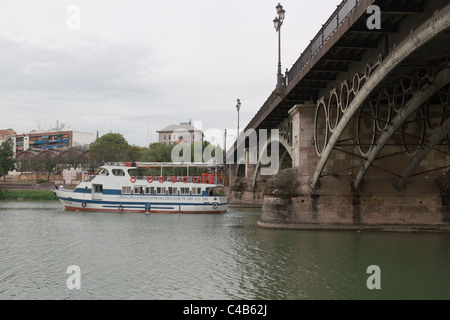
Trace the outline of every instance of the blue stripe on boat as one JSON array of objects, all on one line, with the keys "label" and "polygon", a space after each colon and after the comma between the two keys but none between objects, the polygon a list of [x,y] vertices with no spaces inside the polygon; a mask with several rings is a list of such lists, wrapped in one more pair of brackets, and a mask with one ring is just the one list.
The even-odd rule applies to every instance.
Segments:
[{"label": "blue stripe on boat", "polygon": [[[210,203],[167,203],[163,202],[163,203],[155,202],[124,202],[114,201],[92,200],[74,199],[72,198],[60,198],[60,199],[73,202],[77,202],[81,203],[84,202],[87,204],[95,204],[114,205],[118,206],[119,205],[133,205],[140,206],[138,205],[144,206],[148,204],[149,203],[153,206],[156,205],[167,205],[165,206],[171,205],[176,206],[180,205],[185,206],[189,205],[190,206],[194,205],[197,206],[210,206],[214,204]],[[217,205],[225,205],[229,203],[227,202],[225,203],[217,203]]]}]

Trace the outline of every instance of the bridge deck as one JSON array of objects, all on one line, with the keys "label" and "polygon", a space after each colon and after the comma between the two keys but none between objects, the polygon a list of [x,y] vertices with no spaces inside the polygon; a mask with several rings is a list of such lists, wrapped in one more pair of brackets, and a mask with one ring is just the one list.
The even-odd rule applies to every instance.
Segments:
[{"label": "bridge deck", "polygon": [[[329,82],[335,81],[340,73],[349,71],[349,64],[362,62],[366,52],[378,48],[385,35],[397,32],[402,21],[407,16],[424,13],[424,1],[418,0],[411,1],[407,0],[344,0],[335,11],[288,72],[286,77],[287,85],[284,96],[280,97],[273,91],[269,97],[247,126],[246,129],[267,129],[276,128],[282,121],[288,117],[288,112],[294,105],[318,100],[320,91],[328,87]],[[379,5],[382,9],[382,29],[376,29],[370,30],[367,26],[367,8],[372,5]]]}]

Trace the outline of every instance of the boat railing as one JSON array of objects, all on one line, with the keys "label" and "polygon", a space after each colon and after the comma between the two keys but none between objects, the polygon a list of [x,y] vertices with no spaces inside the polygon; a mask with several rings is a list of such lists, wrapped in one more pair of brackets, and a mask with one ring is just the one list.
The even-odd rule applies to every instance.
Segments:
[{"label": "boat railing", "polygon": [[216,174],[204,174],[200,176],[191,176],[169,175],[164,175],[142,176],[132,176],[130,180],[134,183],[138,181],[144,181],[149,183],[156,182],[189,183],[215,184],[223,184],[224,178],[221,174],[214,175]]},{"label": "boat railing", "polygon": [[213,161],[207,162],[179,162],[181,163],[173,162],[109,162],[104,164],[107,166],[115,166],[135,168],[147,169],[152,168],[216,168],[223,167],[223,164],[218,163]]},{"label": "boat railing", "polygon": [[[211,184],[215,184],[222,185],[224,181],[224,177],[220,174],[208,173],[203,173],[203,174],[195,176],[166,175],[161,175],[139,176],[132,176],[130,181],[134,183],[138,181],[151,183],[152,182],[170,182],[175,183],[179,182],[184,183],[194,183]],[[82,182],[90,182],[98,175],[84,174],[83,173],[82,178]]]}]

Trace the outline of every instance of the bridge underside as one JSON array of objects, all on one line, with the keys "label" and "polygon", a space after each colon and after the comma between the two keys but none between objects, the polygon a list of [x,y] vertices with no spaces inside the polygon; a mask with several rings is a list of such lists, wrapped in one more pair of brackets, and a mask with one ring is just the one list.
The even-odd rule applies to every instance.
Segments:
[{"label": "bridge underside", "polygon": [[[289,119],[289,139],[293,169],[280,173],[282,177],[274,177],[269,189],[265,193],[260,225],[276,227],[321,228],[382,228],[391,230],[403,225],[417,229],[449,230],[450,226],[449,193],[450,171],[450,64],[450,5],[445,1],[418,1],[399,4],[395,11],[391,1],[374,1],[391,9],[383,15],[382,29],[377,32],[369,32],[365,26],[365,20],[361,18],[340,38],[304,76],[291,80],[283,97],[277,98],[278,103],[259,124],[258,128],[278,128]],[[286,180],[295,181],[290,192],[285,191]]]}]

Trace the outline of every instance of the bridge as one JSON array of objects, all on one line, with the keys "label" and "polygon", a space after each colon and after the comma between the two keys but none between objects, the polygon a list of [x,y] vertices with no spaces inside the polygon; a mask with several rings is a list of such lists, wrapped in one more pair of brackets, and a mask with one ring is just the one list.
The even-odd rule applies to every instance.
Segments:
[{"label": "bridge", "polygon": [[[379,226],[390,228],[408,225],[423,228],[440,229],[450,224],[449,198],[450,166],[450,122],[448,118],[450,97],[450,5],[448,0],[344,0],[338,7],[290,69],[283,74],[277,86],[246,127],[244,132],[227,153],[227,163],[233,163],[230,180],[244,176],[248,193],[263,192],[260,226],[320,228]],[[280,169],[276,176],[265,176],[261,171],[270,164],[262,160],[261,153],[278,156]],[[252,154],[253,141],[257,141],[258,155]],[[266,132],[269,138],[261,142],[261,132]]]}]

